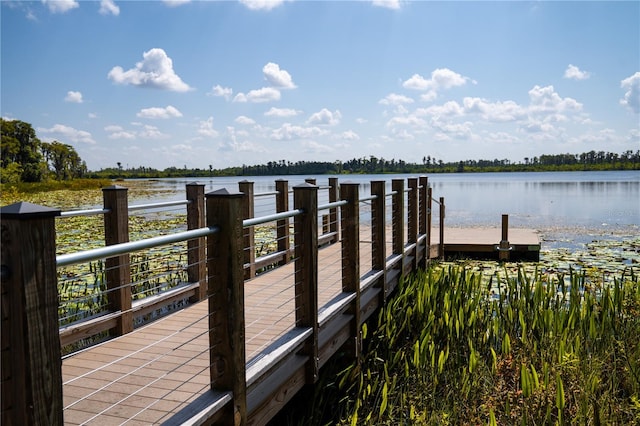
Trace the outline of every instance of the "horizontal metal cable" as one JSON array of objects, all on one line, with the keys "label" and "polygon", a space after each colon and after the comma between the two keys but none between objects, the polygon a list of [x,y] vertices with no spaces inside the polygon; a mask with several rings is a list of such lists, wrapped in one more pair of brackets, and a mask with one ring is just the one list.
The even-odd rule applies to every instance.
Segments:
[{"label": "horizontal metal cable", "polygon": [[245,228],[270,222],[278,220],[283,219],[294,217],[300,215],[304,213],[304,209],[298,209],[285,212],[277,213],[261,217],[247,219],[243,220],[243,228]]},{"label": "horizontal metal cable", "polygon": [[348,204],[348,200],[340,200],[342,201],[338,201],[317,206],[317,210],[323,210],[340,207]]},{"label": "horizontal metal cable", "polygon": [[187,205],[191,203],[191,200],[176,200],[178,201],[173,201],[153,203],[127,206],[129,211],[149,209],[157,208],[161,208],[174,206],[181,205]]},{"label": "horizontal metal cable", "polygon": [[154,237],[148,239],[130,242],[121,243],[76,253],[60,255],[56,257],[56,266],[59,267],[67,266],[76,264],[129,253],[145,249],[186,241],[192,239],[204,237],[211,235],[219,231],[219,227],[214,226],[185,231],[173,234]]},{"label": "horizontal metal cable", "polygon": [[269,196],[274,195],[278,195],[279,193],[279,191],[272,191],[270,192],[255,193],[254,196],[254,197]]},{"label": "horizontal metal cable", "polygon": [[97,215],[102,214],[106,214],[110,212],[112,210],[108,209],[88,209],[86,210],[76,210],[61,212],[60,217],[62,218],[66,217],[85,216]]},{"label": "horizontal metal cable", "polygon": [[372,195],[368,197],[359,198],[359,202],[363,202],[372,201],[378,199],[378,195]]}]

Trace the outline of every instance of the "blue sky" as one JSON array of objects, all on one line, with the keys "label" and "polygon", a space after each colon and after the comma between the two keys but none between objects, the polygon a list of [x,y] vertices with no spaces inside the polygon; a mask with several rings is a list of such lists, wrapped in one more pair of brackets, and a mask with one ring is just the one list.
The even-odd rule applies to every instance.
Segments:
[{"label": "blue sky", "polygon": [[590,150],[616,152],[640,149],[640,2],[425,2],[391,1],[49,1],[1,1],[1,116],[31,123],[42,141],[56,140],[74,146],[91,171],[114,166],[177,167],[219,168],[279,161],[332,161],[373,156],[419,163],[425,155],[444,161],[505,158],[515,162],[543,154],[585,152]]}]

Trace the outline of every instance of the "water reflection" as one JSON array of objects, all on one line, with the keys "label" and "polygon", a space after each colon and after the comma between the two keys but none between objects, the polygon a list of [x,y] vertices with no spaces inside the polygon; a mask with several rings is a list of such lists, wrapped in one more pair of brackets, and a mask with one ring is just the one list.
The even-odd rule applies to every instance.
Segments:
[{"label": "water reflection", "polygon": [[[640,224],[640,171],[610,171],[606,172],[582,172],[443,174],[428,175],[434,198],[445,197],[447,223],[452,226],[499,226],[501,214],[509,214],[511,226],[539,229],[558,228],[582,228],[599,230],[603,232],[621,229],[637,229]],[[238,181],[246,179],[254,182],[254,193],[275,191],[275,179],[287,180],[290,188],[304,182],[307,177],[315,178],[319,186],[328,185],[328,175],[315,176],[224,177],[197,179],[204,184],[207,192],[223,188],[238,190]],[[415,177],[415,175],[338,175],[340,183],[349,182],[361,183],[360,192],[362,196],[370,195],[370,182],[376,180],[387,181],[387,191],[391,191],[391,181],[395,178]],[[176,200],[184,196],[184,186],[195,179],[158,179],[158,188],[176,190]],[[320,203],[326,202],[326,191],[320,191]]]}]

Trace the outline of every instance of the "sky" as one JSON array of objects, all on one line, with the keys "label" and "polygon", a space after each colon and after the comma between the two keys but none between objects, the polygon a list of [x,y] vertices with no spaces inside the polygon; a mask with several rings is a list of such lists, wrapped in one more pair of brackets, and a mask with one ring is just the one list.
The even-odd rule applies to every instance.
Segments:
[{"label": "sky", "polygon": [[243,0],[237,1],[103,1],[45,0],[29,2],[1,0],[1,117],[31,123],[41,141],[71,144],[92,171],[112,167],[195,168],[214,169],[279,161],[332,161],[374,157],[421,163],[425,156],[446,162],[477,159],[506,159],[517,163],[543,154],[580,153],[593,150],[619,153],[640,149],[640,2],[587,2],[513,1],[487,2]]}]

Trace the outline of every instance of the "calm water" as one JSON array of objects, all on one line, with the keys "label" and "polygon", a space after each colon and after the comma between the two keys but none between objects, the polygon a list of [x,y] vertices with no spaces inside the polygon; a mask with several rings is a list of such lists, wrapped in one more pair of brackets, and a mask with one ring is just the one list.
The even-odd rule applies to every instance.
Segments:
[{"label": "calm water", "polygon": [[[612,171],[608,172],[575,172],[434,174],[429,176],[434,198],[444,197],[446,206],[446,224],[453,226],[500,226],[501,214],[509,214],[510,226],[531,228],[546,232],[557,230],[598,233],[640,233],[640,171]],[[237,191],[237,182],[244,179],[255,182],[255,193],[275,191],[274,181],[280,178],[288,180],[290,186],[302,183],[306,177],[316,178],[319,185],[327,185],[329,175],[312,176],[229,177],[197,180],[209,191],[225,187]],[[340,182],[361,182],[361,196],[370,194],[370,180],[386,180],[390,184],[392,178],[416,177],[414,175],[340,175]],[[158,189],[172,189],[176,191],[176,200],[184,196],[184,185],[194,180],[184,179],[160,179],[158,183]]]}]

